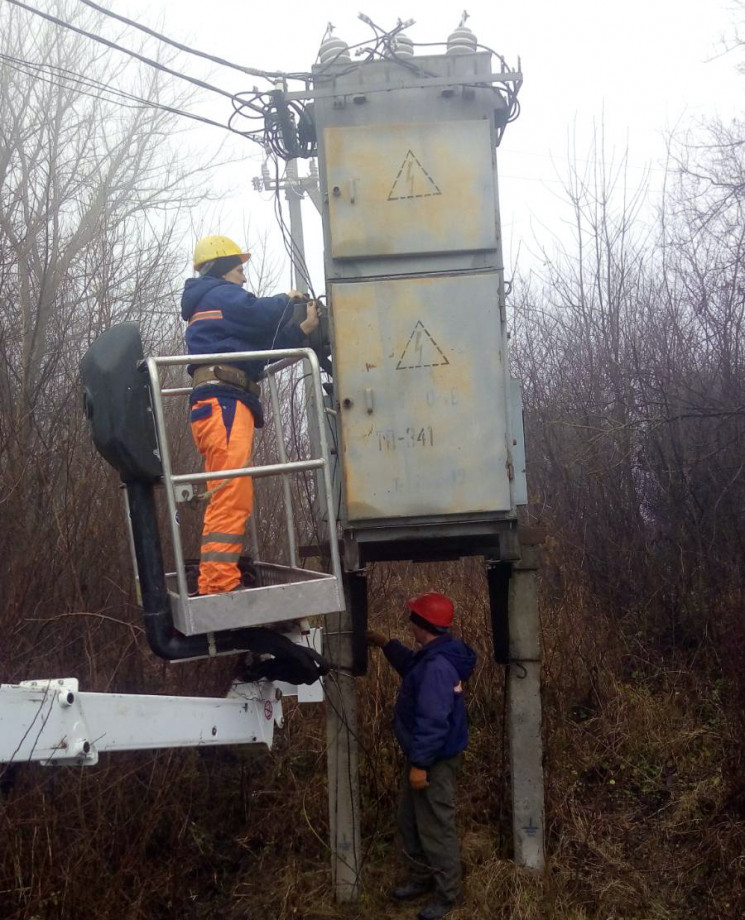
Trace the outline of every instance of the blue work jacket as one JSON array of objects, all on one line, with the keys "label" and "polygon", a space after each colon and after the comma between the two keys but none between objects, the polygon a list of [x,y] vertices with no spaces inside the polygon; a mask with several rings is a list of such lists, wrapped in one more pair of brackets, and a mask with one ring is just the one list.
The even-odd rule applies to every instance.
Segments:
[{"label": "blue work jacket", "polygon": [[[258,298],[236,284],[209,276],[201,276],[186,280],[181,302],[181,315],[188,323],[185,338],[188,353],[192,355],[292,348],[306,346],[308,340],[298,323],[293,320],[294,306],[286,294]],[[199,386],[190,396],[190,405],[198,400],[213,397],[239,399],[254,413],[257,428],[263,426],[263,413],[258,396],[225,384]],[[229,363],[247,373],[251,380],[257,381],[267,362],[256,360]],[[188,369],[191,375],[194,368],[193,364]]]},{"label": "blue work jacket", "polygon": [[470,677],[473,672],[476,660],[475,652],[460,640],[445,633],[414,652],[398,640],[390,640],[383,648],[386,657],[403,678],[398,694],[394,715],[394,730],[401,748],[412,764],[423,769],[430,767],[435,761],[453,756],[467,748],[468,729],[462,682]]}]

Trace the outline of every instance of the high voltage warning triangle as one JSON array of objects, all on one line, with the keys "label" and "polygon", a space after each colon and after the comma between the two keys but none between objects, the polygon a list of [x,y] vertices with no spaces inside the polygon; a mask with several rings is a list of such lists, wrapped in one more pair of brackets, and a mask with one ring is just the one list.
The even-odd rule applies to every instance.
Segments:
[{"label": "high voltage warning triangle", "polygon": [[395,369],[413,369],[448,365],[449,361],[425,327],[421,321],[417,321]]},{"label": "high voltage warning triangle", "polygon": [[388,196],[389,201],[438,196],[442,194],[440,189],[415,155],[410,149],[404,159]]}]

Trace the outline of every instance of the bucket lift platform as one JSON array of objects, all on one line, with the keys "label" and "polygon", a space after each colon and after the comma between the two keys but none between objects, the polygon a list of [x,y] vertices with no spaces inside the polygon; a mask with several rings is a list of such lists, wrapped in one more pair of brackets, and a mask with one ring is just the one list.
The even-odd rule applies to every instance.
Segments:
[{"label": "bucket lift platform", "polygon": [[[340,557],[337,541],[329,541],[328,556],[331,561],[331,573],[314,572],[299,567],[289,477],[298,472],[311,470],[323,479],[323,488],[317,490],[327,496],[325,514],[330,522],[328,533],[336,533],[335,516],[320,376],[316,354],[310,349],[292,349],[281,351],[185,356],[151,357],[146,362],[167,502],[176,570],[166,576],[174,626],[186,636],[283,622],[303,620],[312,615],[324,615],[344,608]],[[251,466],[213,473],[198,472],[174,475],[167,441],[163,398],[189,395],[191,388],[161,388],[160,375],[162,368],[192,364],[213,364],[257,359],[273,359],[265,373],[271,399],[272,414],[277,437],[278,464]],[[283,565],[252,559],[256,582],[253,586],[218,595],[192,596],[188,591],[177,503],[193,499],[195,485],[248,475],[256,478],[282,476],[285,529],[290,565]],[[323,434],[317,456],[289,462],[283,436],[276,374],[299,361],[306,362],[307,375],[316,391],[313,403],[318,414],[317,427]],[[250,518],[253,548],[258,547],[255,520]]]},{"label": "bucket lift platform", "polygon": [[174,624],[179,631],[188,636],[220,630],[304,620],[310,615],[323,615],[337,611],[340,604],[338,589],[339,581],[333,574],[318,573],[295,567],[262,562],[254,564],[257,584],[224,594],[182,598],[179,592],[177,575],[171,572],[166,577]]},{"label": "bucket lift platform", "polygon": [[[187,355],[144,358],[138,326],[127,322],[108,330],[94,343],[81,364],[86,410],[97,449],[119,472],[124,484],[131,551],[138,578],[148,640],[155,654],[173,661],[247,650],[281,656],[297,661],[300,650],[289,641],[282,643],[282,633],[290,633],[300,624],[302,632],[307,632],[307,618],[345,609],[329,457],[319,366],[315,353],[309,348],[192,356]],[[212,472],[174,473],[166,429],[164,399],[189,395],[191,387],[163,388],[160,375],[167,368],[229,361],[272,360],[265,373],[277,435],[277,463]],[[193,501],[201,484],[246,476],[257,478],[281,476],[289,566],[251,558],[255,585],[218,595],[194,596],[189,590],[181,531],[180,503]],[[303,362],[304,378],[316,397],[308,402],[318,415],[312,421],[322,435],[314,455],[289,462],[282,433],[276,374],[297,362]],[[317,494],[325,496],[324,529],[329,535],[328,554],[330,573],[308,571],[299,565],[289,477],[306,470],[315,473]],[[155,496],[156,490],[163,490],[174,571],[165,571]],[[250,518],[254,549],[258,546],[254,517]]]},{"label": "bucket lift platform", "polygon": [[[109,328],[91,347],[80,364],[85,408],[96,448],[122,476],[130,541],[148,642],[155,655],[173,662],[247,651],[251,653],[225,699],[79,692],[76,678],[28,681],[15,685],[0,685],[0,762],[93,765],[101,752],[233,744],[272,746],[274,728],[283,726],[282,695],[296,695],[299,703],[320,702],[324,695],[321,679],[330,669],[321,652],[322,629],[309,627],[306,617],[344,609],[338,543],[330,541],[331,574],[306,571],[298,566],[288,476],[310,469],[323,479],[319,492],[328,496],[327,511],[331,535],[336,533],[318,361],[311,349],[144,359],[139,330],[134,322]],[[191,388],[161,389],[159,371],[164,366],[258,359],[279,359],[266,370],[277,433],[279,464],[222,471],[218,474],[173,474],[166,433],[163,397],[189,394]],[[279,475],[283,478],[290,565],[251,561],[256,585],[231,593],[194,598],[188,593],[178,503],[192,499],[196,482],[245,476]],[[305,361],[305,378],[314,389],[322,442],[317,456],[289,463],[281,436],[279,404],[275,374],[297,361]],[[155,497],[156,488],[164,490],[176,571],[165,573]]]}]

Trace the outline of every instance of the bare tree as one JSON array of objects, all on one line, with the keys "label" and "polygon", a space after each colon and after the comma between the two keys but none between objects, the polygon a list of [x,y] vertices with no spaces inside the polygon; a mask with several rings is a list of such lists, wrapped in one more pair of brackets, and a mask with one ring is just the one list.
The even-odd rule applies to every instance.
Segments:
[{"label": "bare tree", "polygon": [[[123,87],[153,102],[176,93],[154,72],[131,71],[122,60],[77,34],[34,20],[30,29],[28,14],[6,5],[0,11],[0,392],[0,500],[4,520],[13,522],[0,533],[0,571],[6,612],[18,633],[21,613],[45,607],[83,609],[127,600],[127,590],[110,583],[124,556],[118,529],[111,520],[118,516],[112,472],[95,456],[82,418],[77,363],[90,342],[114,321],[137,320],[150,349],[171,341],[180,324],[177,310],[178,269],[183,263],[183,218],[204,199],[204,162],[188,162],[173,142],[180,128],[172,114],[116,93],[114,87]],[[63,4],[65,17],[96,30],[97,16],[77,5]],[[19,670],[25,663],[6,642],[3,651]]]},{"label": "bare tree", "polygon": [[[743,524],[740,511],[743,499],[742,423],[745,412],[745,368],[742,355],[744,230],[740,204],[732,183],[734,147],[721,155],[730,166],[726,201],[715,185],[701,186],[701,176],[684,169],[670,176],[660,227],[652,233],[637,216],[638,195],[628,197],[622,170],[609,170],[599,151],[586,174],[572,170],[566,189],[574,218],[574,244],[543,255],[547,273],[541,281],[516,287],[516,355],[526,386],[532,479],[543,514],[559,527],[582,560],[596,594],[638,629],[641,617],[664,643],[695,642],[708,628],[712,599],[742,578]],[[714,175],[725,175],[720,159],[710,163]]]}]

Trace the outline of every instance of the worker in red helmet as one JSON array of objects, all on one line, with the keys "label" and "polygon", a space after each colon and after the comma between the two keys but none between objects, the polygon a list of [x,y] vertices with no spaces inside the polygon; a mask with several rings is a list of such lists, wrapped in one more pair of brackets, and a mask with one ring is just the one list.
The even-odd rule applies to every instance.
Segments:
[{"label": "worker in red helmet", "polygon": [[[186,280],[181,303],[181,316],[188,324],[184,338],[189,355],[200,355],[257,351],[308,346],[308,335],[319,327],[319,319],[316,302],[308,301],[306,318],[299,322],[294,319],[295,302],[308,299],[295,291],[270,297],[258,297],[242,289],[246,282],[244,267],[251,255],[226,236],[211,235],[197,242],[192,263],[199,276]],[[191,431],[208,473],[250,466],[254,429],[264,424],[258,381],[267,361],[228,361],[223,363],[191,365],[187,368],[194,381],[189,402]],[[202,595],[228,592],[242,585],[238,562],[243,548],[245,526],[253,505],[253,485],[249,476],[222,480],[218,477],[208,482],[209,501],[204,518],[197,592]]]},{"label": "worker in red helmet", "polygon": [[388,660],[402,677],[394,712],[394,732],[406,758],[400,789],[398,812],[398,831],[409,869],[408,879],[391,893],[396,901],[407,901],[433,891],[433,898],[418,914],[419,920],[439,920],[462,899],[460,853],[454,810],[456,778],[468,739],[467,718],[463,696],[463,683],[473,672],[477,656],[470,647],[450,634],[454,610],[452,601],[441,593],[430,592],[407,600],[411,632],[419,649],[412,650],[402,643],[376,632],[368,632],[369,645],[382,648]]}]

